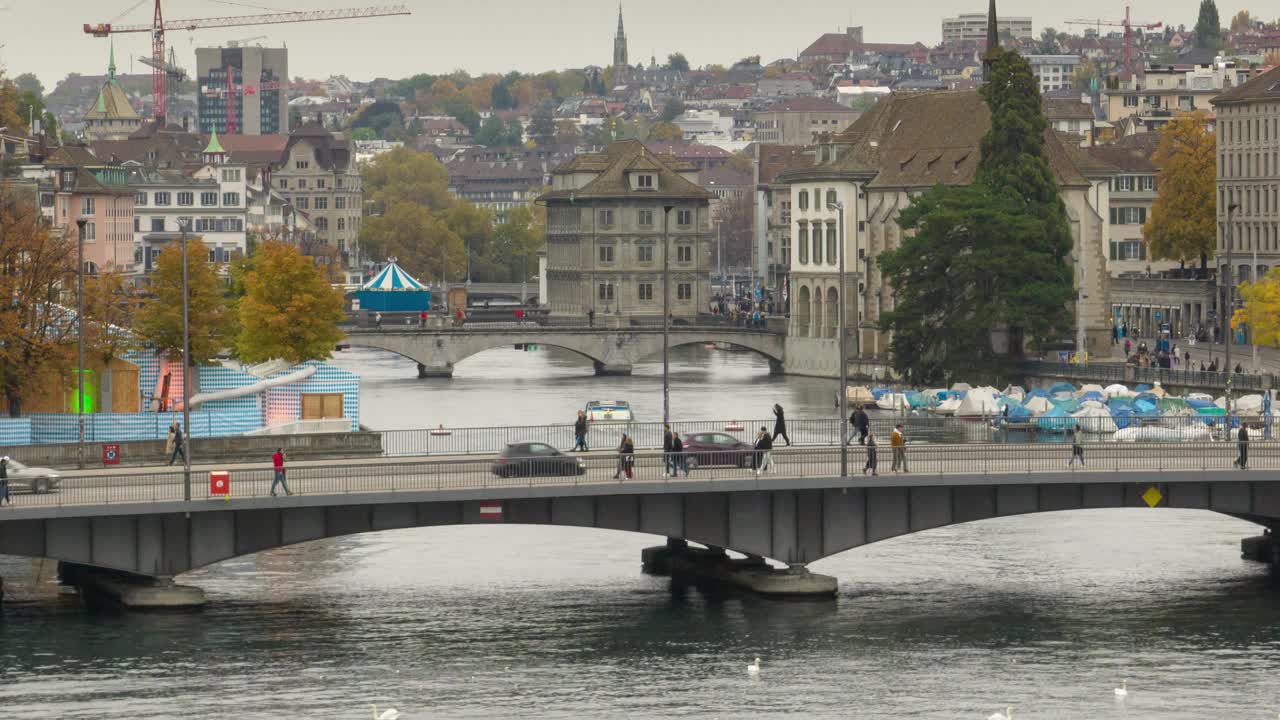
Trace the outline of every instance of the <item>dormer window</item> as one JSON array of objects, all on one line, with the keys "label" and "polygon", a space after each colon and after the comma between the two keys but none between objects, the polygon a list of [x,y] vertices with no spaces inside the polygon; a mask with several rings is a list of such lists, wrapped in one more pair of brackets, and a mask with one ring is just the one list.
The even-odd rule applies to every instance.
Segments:
[{"label": "dormer window", "polygon": [[654,176],[651,174],[638,174],[636,179],[637,187],[640,189],[651,190],[655,188]]}]

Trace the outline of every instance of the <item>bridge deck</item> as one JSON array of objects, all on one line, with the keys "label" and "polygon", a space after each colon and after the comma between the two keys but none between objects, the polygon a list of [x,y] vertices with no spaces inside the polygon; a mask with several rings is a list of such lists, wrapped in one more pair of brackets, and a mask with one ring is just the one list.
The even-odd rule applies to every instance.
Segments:
[{"label": "bridge deck", "polygon": [[150,470],[127,468],[103,472],[77,472],[65,474],[60,491],[43,495],[14,494],[14,505],[0,508],[0,526],[6,520],[208,511],[286,506],[321,506],[591,495],[612,495],[828,488],[1119,483],[1144,486],[1189,483],[1276,482],[1278,510],[1280,506],[1280,442],[1251,442],[1247,472],[1233,468],[1236,443],[1176,444],[1087,444],[1085,466],[1067,467],[1068,445],[914,445],[907,450],[909,473],[891,473],[891,449],[884,445],[879,450],[879,476],[862,475],[865,449],[853,445],[849,451],[849,477],[840,477],[837,447],[773,450],[771,471],[758,476],[748,467],[697,467],[686,476],[664,478],[661,453],[637,454],[633,479],[614,479],[616,456],[602,453],[585,456],[583,475],[503,478],[492,475],[492,460],[412,457],[331,462],[291,463],[287,481],[294,496],[273,498],[268,494],[274,472],[263,462],[217,466],[231,473],[231,499],[209,494],[208,466],[192,468],[192,503],[184,503],[181,469]]}]

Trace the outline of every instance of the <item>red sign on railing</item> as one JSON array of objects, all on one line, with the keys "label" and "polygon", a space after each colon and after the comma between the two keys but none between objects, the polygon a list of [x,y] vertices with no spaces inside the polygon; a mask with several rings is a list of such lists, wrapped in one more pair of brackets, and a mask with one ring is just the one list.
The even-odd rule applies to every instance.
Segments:
[{"label": "red sign on railing", "polygon": [[210,471],[209,477],[210,483],[210,495],[220,495],[229,499],[229,471]]},{"label": "red sign on railing", "polygon": [[101,460],[103,465],[117,465],[120,461],[120,446],[117,444],[104,444],[102,447],[102,455]]}]

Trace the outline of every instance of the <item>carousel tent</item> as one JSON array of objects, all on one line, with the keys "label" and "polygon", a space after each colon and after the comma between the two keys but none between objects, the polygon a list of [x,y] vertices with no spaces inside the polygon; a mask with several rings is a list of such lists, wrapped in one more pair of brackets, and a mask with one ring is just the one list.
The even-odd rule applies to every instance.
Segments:
[{"label": "carousel tent", "polygon": [[431,293],[419,282],[392,261],[375,276],[364,284],[356,294],[362,310],[385,312],[418,312],[428,310],[430,306]]}]

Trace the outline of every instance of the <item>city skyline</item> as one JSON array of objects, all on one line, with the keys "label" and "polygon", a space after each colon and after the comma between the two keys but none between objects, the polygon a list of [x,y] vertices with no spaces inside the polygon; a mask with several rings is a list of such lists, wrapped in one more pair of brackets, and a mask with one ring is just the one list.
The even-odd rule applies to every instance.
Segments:
[{"label": "city skyline", "polygon": [[[414,14],[408,17],[241,27],[193,32],[169,31],[167,41],[176,49],[179,64],[194,69],[194,48],[263,35],[262,46],[290,48],[293,74],[311,78],[345,75],[353,79],[400,78],[419,73],[444,74],[460,68],[475,75],[516,70],[529,73],[609,63],[618,5],[594,0],[560,0],[554,13],[509,1],[434,7],[424,0],[405,0]],[[759,54],[764,62],[794,56],[822,33],[841,31],[848,24],[864,26],[867,42],[922,42],[930,46],[941,40],[940,20],[962,12],[984,12],[983,3],[944,4],[926,0],[907,0],[873,16],[855,12],[851,3],[824,2],[801,14],[762,0],[711,0],[692,6],[672,0],[652,0],[646,3],[623,4],[632,65],[682,51],[694,67],[712,63],[729,64],[741,57]],[[99,74],[106,65],[109,42],[83,34],[83,23],[108,22],[138,24],[150,22],[150,1],[117,18],[128,5],[112,6],[88,0],[56,0],[52,3],[15,3],[0,11],[1,28],[46,28],[37,32],[0,32],[0,65],[9,76],[33,71],[50,91],[69,73]],[[1036,35],[1046,26],[1070,30],[1062,21],[1069,17],[1119,18],[1121,12],[1100,0],[1086,0],[1067,9],[1046,0],[1023,0],[998,4],[999,13],[1032,17]],[[245,6],[206,0],[173,0],[163,6],[166,18],[210,17],[271,12],[270,6]],[[1198,2],[1182,0],[1173,6],[1151,3],[1133,8],[1136,20],[1163,20],[1168,25],[1193,24]],[[122,73],[150,72],[135,57],[149,55],[149,38],[144,32],[117,36],[115,45]],[[323,9],[360,5],[350,0],[314,0],[306,6],[280,9]],[[443,15],[462,32],[433,33]],[[1223,6],[1218,9],[1224,25],[1240,8]],[[506,21],[499,26],[491,21],[499,10]],[[341,43],[349,44],[349,52],[332,52]],[[374,51],[399,45],[405,52]],[[51,16],[61,19],[56,28],[49,25]],[[423,33],[433,41],[422,43]]]}]

